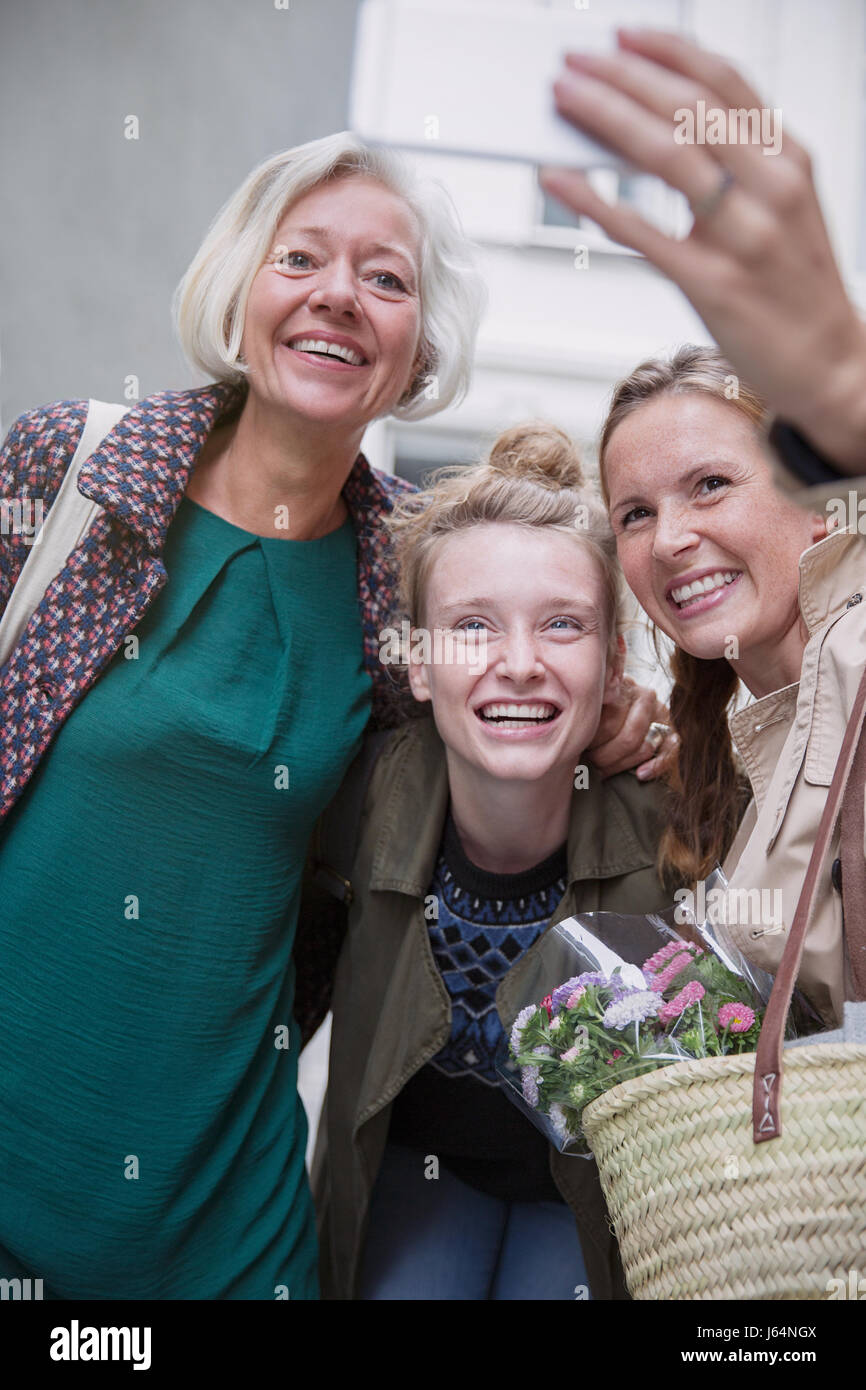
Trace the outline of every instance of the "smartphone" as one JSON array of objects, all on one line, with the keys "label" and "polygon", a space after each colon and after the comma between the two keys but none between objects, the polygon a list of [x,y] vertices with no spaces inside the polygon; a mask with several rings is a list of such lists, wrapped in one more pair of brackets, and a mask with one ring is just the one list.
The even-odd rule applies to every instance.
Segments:
[{"label": "smartphone", "polygon": [[625,168],[624,161],[570,125],[555,112],[552,85],[568,50],[611,51],[616,47],[614,26],[600,22],[585,9],[544,9],[513,3],[481,4],[448,0],[362,0],[358,17],[350,101],[350,126],[365,143],[579,168]]}]

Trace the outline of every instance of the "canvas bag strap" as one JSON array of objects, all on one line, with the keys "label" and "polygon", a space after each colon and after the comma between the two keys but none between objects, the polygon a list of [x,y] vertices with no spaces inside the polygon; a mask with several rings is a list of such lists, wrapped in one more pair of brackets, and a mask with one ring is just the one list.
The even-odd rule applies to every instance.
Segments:
[{"label": "canvas bag strap", "polygon": [[80,494],[77,484],[81,468],[129,407],[90,399],[84,427],[76,449],[57,494],[18,577],[0,622],[0,668],[8,660],[51,583],[63,568],[69,555],[78,545],[103,507]]},{"label": "canvas bag strap", "polygon": [[[856,834],[855,800],[860,802],[860,824],[859,855],[862,866],[864,850],[862,834],[864,781],[866,777],[866,737],[862,734],[866,711],[866,672],[864,668],[844,737],[792,924],[766,1010],[757,1047],[753,1091],[753,1138],[755,1143],[771,1140],[781,1134],[780,1100],[783,1071],[783,1047],[785,1023],[802,956],[808,922],[821,873],[824,868],[840,809],[843,815],[843,905],[846,909],[845,929],[855,980],[862,977],[863,959],[866,948],[864,941],[862,900],[855,906],[853,896],[854,882],[845,883],[845,859],[856,851],[851,837]],[[857,776],[851,775],[856,760]],[[850,795],[845,797],[850,776]]]}]

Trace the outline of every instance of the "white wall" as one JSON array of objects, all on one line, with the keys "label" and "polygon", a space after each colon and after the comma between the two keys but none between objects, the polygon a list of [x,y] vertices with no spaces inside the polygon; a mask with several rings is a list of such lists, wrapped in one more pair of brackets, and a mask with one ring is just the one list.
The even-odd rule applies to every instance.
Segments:
[{"label": "white wall", "polygon": [[[4,0],[0,7],[0,318],[0,412],[3,434],[19,412],[49,400],[90,396],[122,400],[127,375],[138,377],[141,395],[193,383],[171,334],[170,295],[221,204],[255,165],[275,151],[345,128],[356,0]],[[139,118],[139,139],[124,138],[128,115]]]}]

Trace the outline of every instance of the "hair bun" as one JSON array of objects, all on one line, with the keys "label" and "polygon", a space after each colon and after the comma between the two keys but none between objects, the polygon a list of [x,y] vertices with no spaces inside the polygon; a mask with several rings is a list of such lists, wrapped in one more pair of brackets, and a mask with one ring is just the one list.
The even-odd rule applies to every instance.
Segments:
[{"label": "hair bun", "polygon": [[546,421],[529,421],[512,426],[501,433],[492,445],[487,460],[488,468],[506,475],[527,477],[554,488],[580,488],[584,483],[584,473],[576,445],[564,431]]}]

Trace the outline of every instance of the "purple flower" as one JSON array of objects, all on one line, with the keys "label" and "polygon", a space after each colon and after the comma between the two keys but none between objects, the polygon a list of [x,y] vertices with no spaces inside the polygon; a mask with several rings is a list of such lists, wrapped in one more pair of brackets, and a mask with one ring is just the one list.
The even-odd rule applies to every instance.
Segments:
[{"label": "purple flower", "polygon": [[609,978],[609,984],[615,999],[622,997],[630,993],[634,992],[634,986],[627,983],[623,980],[621,975],[617,974]]},{"label": "purple flower", "polygon": [[578,977],[574,977],[555,989],[552,993],[552,1001],[551,1006],[553,1015],[556,1015],[568,998],[578,985]]},{"label": "purple flower", "polygon": [[511,1051],[516,1054],[522,1049],[522,1031],[527,1022],[537,1013],[537,1005],[529,1005],[519,1012],[512,1026],[510,1038]]},{"label": "purple flower", "polygon": [[563,1006],[574,1007],[568,1003],[575,991],[589,987],[608,988],[616,999],[631,988],[617,975],[609,976],[600,972],[585,972],[578,976],[573,977],[555,989],[551,996],[551,1011],[554,1016]]},{"label": "purple flower", "polygon": [[593,986],[602,987],[609,986],[612,982],[611,977],[599,972],[586,972],[577,977],[570,983],[575,987],[581,985],[586,987]]},{"label": "purple flower", "polygon": [[625,982],[620,974],[605,975],[599,972],[587,972],[577,978],[577,983],[585,987],[594,986],[610,990],[615,999],[631,991],[632,987]]}]

